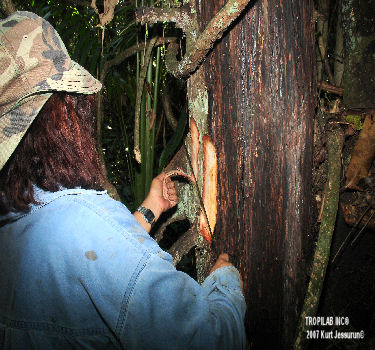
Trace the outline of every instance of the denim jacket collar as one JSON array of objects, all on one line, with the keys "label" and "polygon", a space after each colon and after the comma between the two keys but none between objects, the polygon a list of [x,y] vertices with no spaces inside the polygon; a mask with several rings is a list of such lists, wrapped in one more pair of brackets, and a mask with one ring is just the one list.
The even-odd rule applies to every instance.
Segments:
[{"label": "denim jacket collar", "polygon": [[107,191],[103,191],[89,190],[78,187],[79,188],[68,189],[61,187],[59,191],[54,192],[46,191],[34,185],[33,186],[34,194],[34,198],[39,204],[30,204],[30,209],[28,212],[12,211],[7,214],[0,217],[0,226],[5,224],[19,219],[24,216],[29,214],[55,200],[60,197],[69,195],[90,194],[102,195],[107,194]]}]

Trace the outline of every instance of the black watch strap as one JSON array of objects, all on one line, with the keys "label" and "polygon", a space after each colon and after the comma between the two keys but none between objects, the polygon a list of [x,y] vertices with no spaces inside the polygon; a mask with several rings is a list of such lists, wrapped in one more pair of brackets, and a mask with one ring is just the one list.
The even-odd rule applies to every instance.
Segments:
[{"label": "black watch strap", "polygon": [[135,210],[143,214],[145,221],[151,225],[153,225],[154,224],[155,216],[153,212],[149,209],[142,206],[140,206]]}]

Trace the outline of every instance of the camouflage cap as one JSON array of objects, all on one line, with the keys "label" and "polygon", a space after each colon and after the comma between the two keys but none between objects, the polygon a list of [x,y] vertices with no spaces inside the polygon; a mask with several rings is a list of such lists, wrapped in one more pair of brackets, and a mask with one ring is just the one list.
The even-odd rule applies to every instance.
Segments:
[{"label": "camouflage cap", "polygon": [[71,59],[60,37],[50,23],[33,13],[19,11],[0,21],[0,171],[19,143],[34,119],[53,92],[62,91],[89,94],[93,94],[101,89],[101,83],[97,80],[86,70]]}]

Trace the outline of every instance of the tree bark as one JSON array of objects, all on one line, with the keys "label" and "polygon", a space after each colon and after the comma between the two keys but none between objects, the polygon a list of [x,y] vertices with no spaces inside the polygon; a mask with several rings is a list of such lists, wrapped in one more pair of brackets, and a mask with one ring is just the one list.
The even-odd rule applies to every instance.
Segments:
[{"label": "tree bark", "polygon": [[[237,21],[216,45],[202,66],[208,93],[208,134],[212,139],[218,157],[217,182],[217,219],[213,239],[213,247],[217,254],[223,251],[228,252],[243,275],[248,311],[246,323],[248,340],[252,349],[291,348],[304,295],[312,235],[310,231],[311,164],[315,85],[314,80],[313,2],[293,0],[285,2],[266,0],[251,3]],[[201,31],[224,4],[225,0],[203,2],[195,0]]]}]

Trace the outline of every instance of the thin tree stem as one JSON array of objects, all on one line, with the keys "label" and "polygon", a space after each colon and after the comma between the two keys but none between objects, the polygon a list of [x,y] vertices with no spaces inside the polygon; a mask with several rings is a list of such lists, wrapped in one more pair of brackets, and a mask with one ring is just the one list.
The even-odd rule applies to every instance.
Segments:
[{"label": "thin tree stem", "polygon": [[306,345],[306,333],[309,327],[306,321],[306,317],[311,317],[315,316],[317,311],[330,255],[332,236],[335,225],[339,199],[339,195],[341,168],[341,154],[344,138],[343,130],[337,125],[332,131],[328,133],[327,147],[328,153],[328,177],[325,189],[325,194],[326,198],[323,211],[322,219],[319,232],[318,241],[313,260],[311,275],[300,318],[294,349],[297,350],[304,349]]}]

